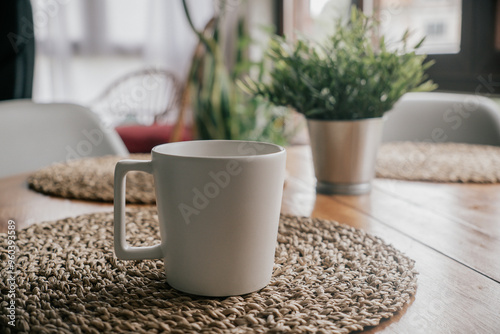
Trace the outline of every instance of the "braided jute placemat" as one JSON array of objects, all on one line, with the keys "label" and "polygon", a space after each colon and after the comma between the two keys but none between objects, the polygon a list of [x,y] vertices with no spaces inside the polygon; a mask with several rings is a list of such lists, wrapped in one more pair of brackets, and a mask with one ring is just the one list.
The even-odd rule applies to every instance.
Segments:
[{"label": "braided jute placemat", "polygon": [[[113,185],[114,181],[114,169],[117,162],[126,158],[115,156],[105,156],[101,157],[95,157],[72,160],[66,162],[54,164],[36,171],[29,176],[27,181],[30,188],[34,190],[46,194],[66,198],[112,202],[114,195]],[[126,195],[127,202],[139,204],[155,204],[154,184],[152,175],[141,172],[131,172],[127,174],[127,180],[126,184],[127,188]],[[127,159],[144,160],[151,160],[151,154],[131,154]]]},{"label": "braided jute placemat", "polygon": [[[500,183],[500,147],[457,143],[394,142],[381,144],[378,154],[376,168],[376,177],[414,181],[449,182],[478,183]],[[124,158],[115,156],[107,156],[80,159],[52,165],[31,174],[28,179],[28,184],[33,190],[47,194],[61,197],[109,202],[113,202],[113,175],[116,162]],[[127,175],[127,190],[126,195],[128,203],[147,204],[155,203],[153,179],[150,174],[139,172],[132,172]],[[129,159],[150,160],[150,154],[131,154]]]},{"label": "braided jute placemat", "polygon": [[447,182],[480,183],[500,183],[500,147],[492,146],[457,143],[398,142],[391,142],[382,144],[379,149],[376,168],[376,177],[405,180],[420,181]]},{"label": "braided jute placemat", "polygon": [[[157,333],[163,332],[182,333],[289,333],[346,333],[377,324],[402,309],[416,291],[417,279],[413,261],[380,239],[348,226],[325,220],[285,216],[281,216],[272,282],[260,291],[241,296],[222,298],[199,297],[182,293],[167,286],[163,260],[122,261],[116,258],[113,251],[112,230],[113,213],[96,213],[67,219],[37,224],[17,232],[16,246],[17,286],[15,293],[16,309],[15,329],[27,333],[100,333],[104,332]],[[131,209],[126,215],[130,244],[137,246],[152,245],[159,239],[156,209]],[[3,278],[0,282],[2,301],[0,305],[0,332],[13,333],[7,318],[7,283]],[[0,266],[2,278],[7,276],[7,239],[5,234],[0,234],[1,261]]]}]

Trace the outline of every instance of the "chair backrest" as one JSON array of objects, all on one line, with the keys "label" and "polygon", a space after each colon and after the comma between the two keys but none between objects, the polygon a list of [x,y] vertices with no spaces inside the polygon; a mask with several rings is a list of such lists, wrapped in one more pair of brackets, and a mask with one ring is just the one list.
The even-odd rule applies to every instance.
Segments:
[{"label": "chair backrest", "polygon": [[500,146],[500,106],[488,98],[476,95],[448,93],[428,92],[424,93],[409,93],[404,95],[391,111],[386,114],[386,120],[384,125],[383,142],[398,141],[456,142]]},{"label": "chair backrest", "polygon": [[162,69],[151,68],[138,70],[127,74],[113,81],[104,91],[101,95],[89,103],[90,109],[99,115],[107,125],[116,126],[131,118],[136,122],[143,125],[150,125],[157,121],[160,117],[165,117],[172,116],[172,123],[176,121],[177,115],[172,112],[178,111],[180,96],[180,89],[178,81],[173,73]]},{"label": "chair backrest", "polygon": [[64,103],[55,103],[43,104],[35,103],[30,100],[13,100],[0,102],[0,178],[14,174],[32,171],[55,162],[59,162],[78,158],[107,155],[128,155],[127,149],[114,129],[109,129],[103,126],[98,117],[87,108],[79,105]]}]

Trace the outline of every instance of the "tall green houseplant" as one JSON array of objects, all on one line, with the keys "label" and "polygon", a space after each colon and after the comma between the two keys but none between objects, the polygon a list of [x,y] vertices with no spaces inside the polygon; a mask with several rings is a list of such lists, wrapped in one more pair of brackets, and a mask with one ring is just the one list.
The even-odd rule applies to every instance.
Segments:
[{"label": "tall green houseplant", "polygon": [[235,65],[229,69],[225,63],[223,45],[221,33],[221,22],[224,14],[223,10],[208,23],[204,31],[199,31],[194,27],[186,1],[182,0],[187,20],[192,29],[198,37],[200,42],[193,58],[187,82],[187,88],[194,116],[196,135],[199,139],[232,139],[265,141],[285,145],[293,133],[285,125],[291,113],[285,108],[280,108],[273,105],[264,98],[246,94],[241,88],[236,85],[237,80],[248,72],[252,66],[262,66],[258,63],[253,65],[246,57],[247,50],[251,42],[245,31],[243,21],[238,21],[238,27],[235,54]]}]

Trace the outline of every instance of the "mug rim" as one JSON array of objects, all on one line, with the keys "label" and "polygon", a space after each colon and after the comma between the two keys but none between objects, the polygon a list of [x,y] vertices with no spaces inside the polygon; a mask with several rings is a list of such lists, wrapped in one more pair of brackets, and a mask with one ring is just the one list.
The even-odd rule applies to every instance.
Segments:
[{"label": "mug rim", "polygon": [[[243,159],[251,157],[252,159],[257,158],[261,158],[268,157],[285,153],[286,149],[282,146],[273,143],[257,141],[239,140],[213,139],[215,140],[196,140],[173,142],[156,145],[156,146],[152,148],[151,153],[156,154],[163,156],[180,157],[184,158],[211,159]],[[261,153],[242,155],[209,155],[187,154],[180,154],[161,152],[160,149],[165,146],[192,145],[197,143],[222,143],[257,144],[269,147],[273,147],[277,150],[275,152]]]}]

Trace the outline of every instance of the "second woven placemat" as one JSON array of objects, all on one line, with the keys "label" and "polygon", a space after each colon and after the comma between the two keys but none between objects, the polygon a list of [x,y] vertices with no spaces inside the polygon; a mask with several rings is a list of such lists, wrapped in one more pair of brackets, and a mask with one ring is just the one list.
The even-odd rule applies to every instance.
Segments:
[{"label": "second woven placemat", "polygon": [[[25,333],[100,333],[104,332],[157,333],[165,332],[182,333],[278,333],[285,332],[346,333],[378,325],[382,319],[391,317],[407,303],[416,290],[416,274],[413,261],[380,239],[364,232],[332,221],[286,216],[281,216],[273,277],[270,284],[262,290],[247,295],[224,298],[210,298],[188,295],[170,288],[166,282],[163,260],[125,261],[117,260],[113,251],[113,213],[98,213],[33,225],[17,232],[16,275],[17,286],[15,292],[16,314],[16,330]],[[152,245],[159,237],[157,214],[154,209],[131,211],[127,213],[127,228],[131,245],[136,246]],[[6,333],[12,333],[7,316],[9,302],[0,303],[0,328]],[[9,276],[8,254],[3,250],[0,254],[0,277]],[[6,297],[9,290],[6,280],[0,280],[0,294]],[[0,249],[7,249],[8,240],[5,234],[0,234]]]},{"label": "second woven placemat", "polygon": [[379,149],[376,170],[377,177],[405,180],[418,181],[447,182],[480,183],[500,183],[500,147],[492,146],[457,143],[398,142],[383,143]]},{"label": "second woven placemat", "polygon": [[[36,191],[46,194],[66,198],[112,202],[114,197],[114,191],[113,187],[114,177],[114,169],[117,162],[126,158],[115,156],[104,156],[79,159],[61,163],[57,163],[41,169],[33,173],[29,176],[27,181],[30,188]],[[128,203],[145,204],[154,204],[155,200],[154,183],[152,175],[141,172],[131,172],[127,174],[127,183],[126,198]],[[151,154],[132,154],[126,159],[145,160],[151,160]]]}]

